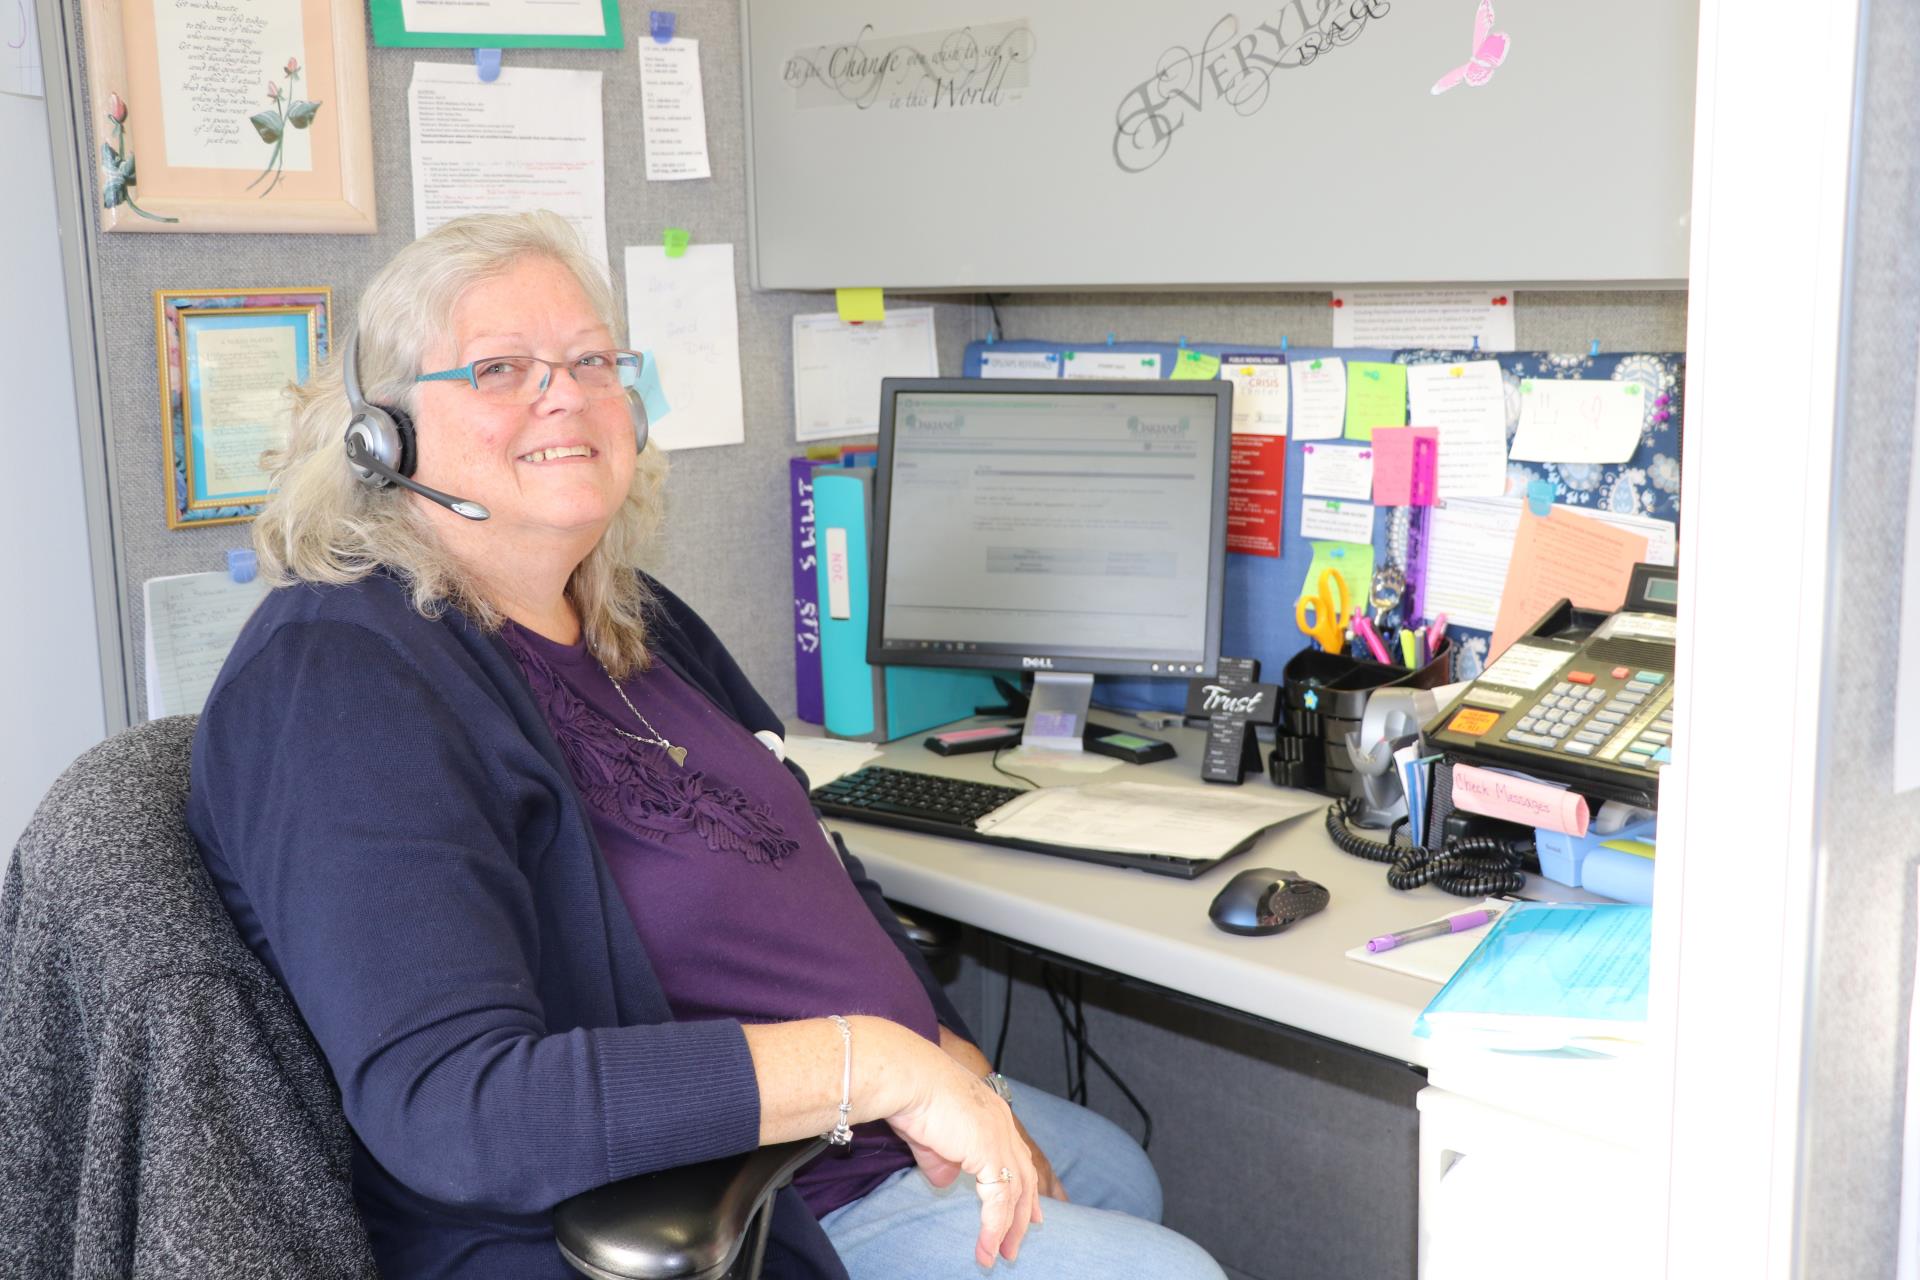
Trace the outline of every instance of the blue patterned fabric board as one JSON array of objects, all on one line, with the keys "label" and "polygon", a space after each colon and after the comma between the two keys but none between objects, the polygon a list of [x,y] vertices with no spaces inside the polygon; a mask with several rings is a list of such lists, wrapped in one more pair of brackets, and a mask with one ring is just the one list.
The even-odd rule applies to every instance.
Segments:
[{"label": "blue patterned fabric board", "polygon": [[[1310,544],[1300,534],[1302,464],[1290,421],[1283,501],[1281,554],[1278,558],[1236,553],[1228,554],[1222,628],[1222,655],[1259,659],[1263,679],[1277,681],[1286,662],[1308,642],[1295,623],[1294,608],[1313,556]],[[1185,707],[1185,680],[1144,677],[1100,677],[1096,683],[1096,702],[1116,709],[1177,711]],[[1348,360],[1393,361],[1398,353],[1385,349],[1262,346],[1254,344],[1189,343],[1187,348],[1210,355],[1241,354],[1284,354],[1289,361],[1335,356]],[[981,359],[988,350],[1010,352],[1053,352],[1107,350],[1106,344],[1079,344],[1020,340],[991,344],[976,340],[968,345],[962,369],[967,377],[980,377]],[[1163,377],[1170,372],[1181,348],[1177,343],[1114,343],[1112,351],[1160,354]],[[1374,537],[1377,564],[1384,563],[1389,550],[1387,519],[1376,519]],[[1402,518],[1400,544],[1404,559],[1405,522]]]},{"label": "blue patterned fabric board", "polygon": [[[1532,481],[1543,480],[1553,485],[1555,503],[1678,522],[1684,356],[1679,353],[1502,353],[1495,356],[1458,351],[1408,350],[1394,357],[1402,364],[1452,363],[1493,357],[1501,366],[1506,387],[1507,435],[1510,445],[1519,423],[1522,379],[1572,379],[1632,381],[1643,385],[1644,418],[1639,445],[1627,462],[1608,464],[1564,464],[1511,461],[1508,467],[1508,495],[1523,496]],[[1484,669],[1491,633],[1450,625],[1448,633],[1455,641],[1454,679],[1472,679]],[[1393,508],[1383,522],[1390,561],[1405,566],[1410,508]]]}]

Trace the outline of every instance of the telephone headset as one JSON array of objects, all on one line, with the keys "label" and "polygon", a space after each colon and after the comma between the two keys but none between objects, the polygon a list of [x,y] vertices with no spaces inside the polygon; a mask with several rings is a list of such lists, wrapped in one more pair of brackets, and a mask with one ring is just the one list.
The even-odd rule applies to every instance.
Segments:
[{"label": "telephone headset", "polygon": [[[347,338],[343,361],[344,389],[352,413],[344,435],[347,458],[357,478],[372,489],[401,486],[475,522],[490,519],[490,512],[481,504],[438,491],[411,478],[417,464],[416,430],[408,413],[396,406],[377,406],[366,401],[360,388],[357,367],[357,328]],[[626,398],[634,428],[637,452],[645,449],[648,433],[648,420],[636,392],[629,391]]]}]

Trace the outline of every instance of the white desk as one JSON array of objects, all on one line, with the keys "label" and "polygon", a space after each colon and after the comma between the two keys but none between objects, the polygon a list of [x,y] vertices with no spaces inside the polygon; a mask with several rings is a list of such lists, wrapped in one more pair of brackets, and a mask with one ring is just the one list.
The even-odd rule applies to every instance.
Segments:
[{"label": "white desk", "polygon": [[[1460,908],[1463,900],[1429,886],[1401,893],[1386,886],[1384,866],[1344,854],[1328,839],[1319,810],[1291,821],[1193,881],[907,832],[837,818],[830,820],[889,897],[1037,947],[1405,1062],[1425,1066],[1429,1046],[1411,1034],[1414,1019],[1437,990],[1434,984],[1351,960],[1342,953],[1368,939]],[[1292,870],[1329,888],[1330,906],[1275,936],[1248,939],[1214,928],[1207,912],[1213,897],[1237,872],[1254,866]],[[1155,733],[1176,743],[1179,758],[1148,766],[1121,765],[1103,775],[1035,770],[1033,779],[1050,785],[1121,779],[1197,787],[1203,732],[1176,728]],[[878,764],[1018,786],[992,769],[988,752],[944,758],[926,750],[920,733],[888,745]],[[1097,722],[1130,724],[1128,715],[1095,712]],[[1591,897],[1547,883],[1556,896]],[[1270,788],[1264,777],[1251,777],[1244,786]]]}]

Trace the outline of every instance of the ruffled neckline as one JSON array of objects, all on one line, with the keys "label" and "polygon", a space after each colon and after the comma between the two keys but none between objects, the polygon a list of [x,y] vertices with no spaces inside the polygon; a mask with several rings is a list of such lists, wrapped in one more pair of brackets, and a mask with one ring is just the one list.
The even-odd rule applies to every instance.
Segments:
[{"label": "ruffled neckline", "polygon": [[[571,659],[576,648],[533,635],[508,622],[501,634],[525,675],[566,760],[570,773],[590,808],[637,838],[665,841],[694,832],[713,852],[741,854],[748,862],[776,866],[798,849],[798,842],[784,833],[767,804],[734,787],[710,780],[702,769],[672,765],[664,747],[623,737],[619,727],[577,694],[544,650],[552,647]],[[585,660],[579,673],[585,679],[585,666],[599,667],[582,643],[576,647]]]}]

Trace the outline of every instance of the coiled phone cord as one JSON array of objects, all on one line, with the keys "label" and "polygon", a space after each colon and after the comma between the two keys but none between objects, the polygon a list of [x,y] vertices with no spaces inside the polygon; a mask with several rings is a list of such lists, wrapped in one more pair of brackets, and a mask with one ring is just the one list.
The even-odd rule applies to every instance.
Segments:
[{"label": "coiled phone cord", "polygon": [[1342,851],[1365,860],[1388,864],[1387,881],[1392,889],[1409,890],[1430,883],[1453,895],[1475,898],[1518,892],[1526,882],[1520,867],[1521,852],[1510,843],[1496,837],[1472,836],[1450,838],[1438,854],[1410,842],[1397,843],[1408,821],[1403,817],[1392,825],[1386,843],[1360,835],[1348,825],[1346,802],[1335,802],[1326,811],[1326,833]]}]

